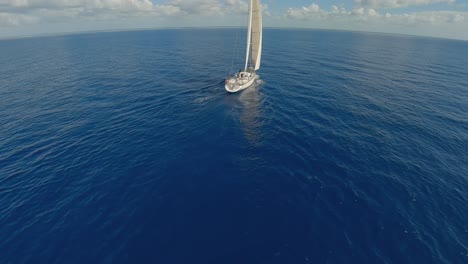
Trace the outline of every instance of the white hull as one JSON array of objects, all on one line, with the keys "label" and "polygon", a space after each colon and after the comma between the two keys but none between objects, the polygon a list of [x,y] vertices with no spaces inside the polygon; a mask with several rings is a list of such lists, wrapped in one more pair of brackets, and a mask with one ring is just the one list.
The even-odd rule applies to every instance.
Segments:
[{"label": "white hull", "polygon": [[228,78],[226,81],[225,88],[227,92],[234,93],[243,90],[251,86],[255,81],[257,76],[254,72],[250,74],[252,75],[247,78],[242,78],[244,79],[234,77]]}]

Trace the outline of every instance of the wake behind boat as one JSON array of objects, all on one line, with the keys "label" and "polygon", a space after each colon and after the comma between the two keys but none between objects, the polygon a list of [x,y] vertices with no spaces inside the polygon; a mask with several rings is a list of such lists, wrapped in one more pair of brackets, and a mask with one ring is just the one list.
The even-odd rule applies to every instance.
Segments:
[{"label": "wake behind boat", "polygon": [[259,78],[256,72],[260,67],[262,51],[262,13],[260,0],[250,0],[249,9],[248,29],[247,40],[247,46],[245,68],[237,73],[232,75],[228,76],[225,82],[225,88],[227,91],[232,93],[240,91],[249,87]]}]

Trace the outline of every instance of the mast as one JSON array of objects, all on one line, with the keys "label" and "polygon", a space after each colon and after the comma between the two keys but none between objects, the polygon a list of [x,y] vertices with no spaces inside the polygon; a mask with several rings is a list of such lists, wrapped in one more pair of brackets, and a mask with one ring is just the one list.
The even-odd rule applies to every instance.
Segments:
[{"label": "mast", "polygon": [[249,7],[249,17],[248,21],[247,40],[247,45],[246,58],[245,67],[245,71],[247,71],[250,54],[251,42],[252,24],[252,16],[253,4],[253,0],[250,0]]}]

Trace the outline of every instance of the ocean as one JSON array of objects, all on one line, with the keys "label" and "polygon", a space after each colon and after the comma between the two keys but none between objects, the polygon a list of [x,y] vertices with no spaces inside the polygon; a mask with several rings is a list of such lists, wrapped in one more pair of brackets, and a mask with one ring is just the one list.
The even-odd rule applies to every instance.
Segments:
[{"label": "ocean", "polygon": [[121,32],[107,32],[0,40],[0,263],[154,263],[167,264],[382,263],[468,263],[468,42],[452,40],[383,34],[316,30],[266,29],[260,83],[240,93],[230,94],[224,90],[224,77],[242,67],[245,37],[242,29],[180,29]]}]

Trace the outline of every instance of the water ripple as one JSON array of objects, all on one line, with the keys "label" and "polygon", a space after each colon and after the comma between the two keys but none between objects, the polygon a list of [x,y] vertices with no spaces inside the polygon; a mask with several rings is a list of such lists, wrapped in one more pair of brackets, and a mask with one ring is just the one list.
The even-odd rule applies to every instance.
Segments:
[{"label": "water ripple", "polygon": [[0,41],[0,159],[0,263],[128,263],[137,262],[182,263],[465,263],[467,258],[468,128],[468,68],[463,58],[468,56],[467,42],[361,33],[302,30],[266,30],[261,83],[239,94],[227,94],[223,89],[223,78],[230,68],[237,29],[217,30],[168,30],[102,33]]}]

